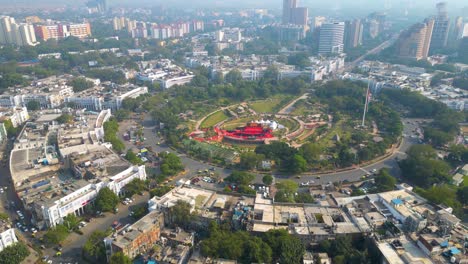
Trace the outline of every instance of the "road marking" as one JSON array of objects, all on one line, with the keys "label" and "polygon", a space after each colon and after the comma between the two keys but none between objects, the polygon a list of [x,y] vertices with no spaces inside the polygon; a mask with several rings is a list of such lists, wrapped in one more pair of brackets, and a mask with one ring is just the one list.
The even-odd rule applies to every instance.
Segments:
[{"label": "road marking", "polygon": [[370,173],[370,172],[362,168],[359,168],[359,170],[360,170],[366,173],[366,174],[369,173]]}]

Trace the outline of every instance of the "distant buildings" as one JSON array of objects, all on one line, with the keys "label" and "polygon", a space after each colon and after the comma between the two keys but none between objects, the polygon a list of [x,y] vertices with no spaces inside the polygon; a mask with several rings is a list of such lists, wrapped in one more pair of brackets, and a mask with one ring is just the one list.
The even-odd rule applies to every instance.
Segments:
[{"label": "distant buildings", "polygon": [[434,26],[434,20],[430,19],[422,23],[418,23],[412,26],[412,27],[401,34],[397,44],[397,55],[401,57],[411,58],[418,60],[427,58],[428,56],[429,49],[431,45],[431,39]]},{"label": "distant buildings", "polygon": [[169,60],[158,60],[152,68],[148,64],[148,69],[138,73],[136,77],[139,80],[144,82],[159,83],[161,88],[165,89],[170,88],[175,85],[182,85],[188,83],[195,77],[192,72],[185,71],[185,70],[174,64]]},{"label": "distant buildings", "polygon": [[282,23],[286,25],[289,24],[300,25],[304,27],[307,27],[308,21],[308,8],[304,7],[298,7],[298,1],[296,0],[283,0],[283,8]]},{"label": "distant buildings", "polygon": [[108,5],[107,0],[91,0],[87,2],[88,11],[90,14],[97,13],[103,13],[107,12],[108,8]]},{"label": "distant buildings", "polygon": [[326,23],[322,24],[320,31],[319,44],[319,54],[343,53],[344,44],[344,40],[345,22],[335,22],[333,23]]},{"label": "distant buildings", "polygon": [[190,33],[204,31],[205,25],[203,21],[196,20],[188,22],[178,22],[170,24],[162,24],[150,23],[142,21],[138,21],[123,17],[114,17],[112,20],[113,29],[116,31],[124,30],[125,29],[131,34],[132,38],[150,38],[162,40],[172,38],[180,38]]},{"label": "distant buildings", "polygon": [[37,44],[36,37],[33,26],[30,24],[22,23],[18,25],[13,17],[6,16],[2,16],[0,19],[0,44],[9,44],[19,46],[33,46]]},{"label": "distant buildings", "polygon": [[303,39],[306,37],[306,33],[303,26],[297,25],[289,24],[287,25],[282,25],[278,26],[279,40],[282,41],[298,41]]},{"label": "distant buildings", "polygon": [[362,45],[363,29],[363,25],[359,19],[356,19],[352,21],[346,21],[345,24],[345,48],[348,49],[354,48],[360,45]]},{"label": "distant buildings", "polygon": [[437,6],[438,13],[434,21],[434,25],[431,39],[430,50],[433,51],[447,47],[448,35],[449,35],[450,21],[448,17],[446,3],[441,1]]},{"label": "distant buildings", "polygon": [[91,35],[91,27],[89,23],[68,23],[70,24],[55,23],[55,24],[37,25],[33,26],[37,37],[45,41],[49,39],[60,39],[65,38],[71,36],[79,38],[85,38]]}]

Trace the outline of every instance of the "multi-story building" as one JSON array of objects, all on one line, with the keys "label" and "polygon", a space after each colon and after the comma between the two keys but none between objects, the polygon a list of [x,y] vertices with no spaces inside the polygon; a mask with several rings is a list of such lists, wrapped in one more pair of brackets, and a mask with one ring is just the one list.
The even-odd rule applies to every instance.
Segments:
[{"label": "multi-story building", "polygon": [[362,45],[363,25],[359,19],[356,19],[352,21],[346,21],[345,24],[345,48],[348,49],[354,48],[360,45]]},{"label": "multi-story building", "polygon": [[33,26],[30,24],[23,23],[19,24],[16,23],[14,18],[6,16],[0,18],[0,44],[10,44],[18,46],[33,46],[37,44],[36,37]]},{"label": "multi-story building", "polygon": [[450,20],[448,16],[446,4],[445,2],[441,2],[436,5],[438,13],[434,21],[433,31],[431,39],[430,48],[431,52],[440,49],[447,47],[448,36],[450,27]]},{"label": "multi-story building", "polygon": [[[104,137],[103,125],[110,117],[110,110],[103,111],[96,113],[79,110],[75,112],[75,122],[67,127],[62,127],[56,124],[55,119],[62,114],[55,111],[45,113],[30,123],[26,124],[15,142],[15,146],[10,156],[10,170],[13,184],[17,194],[31,218],[32,223],[41,228],[52,227],[62,222],[64,217],[70,214],[81,215],[94,200],[102,188],[106,187],[118,195],[123,194],[125,185],[135,179],[146,180],[145,166],[134,166],[112,151],[110,143],[103,143]],[[55,139],[56,144],[52,145],[51,139]],[[63,175],[62,170],[71,172]]]},{"label": "multi-story building", "polygon": [[125,255],[133,258],[140,254],[143,254],[151,250],[156,243],[160,241],[161,237],[161,231],[164,226],[164,214],[159,211],[152,211],[142,218],[133,224],[129,226],[114,236],[110,236],[104,239],[104,243],[106,248],[106,253],[108,260],[114,253],[121,252]]},{"label": "multi-story building", "polygon": [[307,27],[308,21],[308,8],[304,7],[298,7],[298,3],[297,0],[283,0],[283,6],[282,23],[286,25],[289,24],[302,25],[303,27]]},{"label": "multi-story building", "polygon": [[2,121],[0,124],[0,142],[2,142],[7,139],[7,135],[8,137],[5,125]]},{"label": "multi-story building", "polygon": [[71,103],[75,106],[72,108],[80,109],[85,108],[89,110],[96,111],[100,111],[106,109],[116,110],[121,109],[123,100],[129,98],[136,98],[141,95],[148,94],[148,87],[141,87],[130,85],[124,85],[117,87],[110,91],[102,87],[95,87],[95,89],[83,91],[67,97],[64,100],[65,103]]},{"label": "multi-story building", "polygon": [[30,118],[26,107],[13,107],[15,108],[7,109],[0,109],[0,120],[4,121],[5,120],[10,120],[12,124],[13,127],[17,127],[27,122]]},{"label": "multi-story building", "polygon": [[304,27],[303,26],[290,24],[288,25],[280,25],[278,28],[279,34],[279,40],[282,41],[297,41],[305,38],[306,36],[306,31]]},{"label": "multi-story building", "polygon": [[397,44],[397,56],[411,58],[418,60],[422,59],[427,58],[431,44],[431,40],[434,24],[434,20],[430,19],[423,23],[419,23],[412,26],[412,27],[401,34]]},{"label": "multi-story building", "polygon": [[72,36],[80,38],[84,38],[91,35],[91,27],[89,23],[83,23],[73,24],[75,23],[68,24],[64,24],[56,23],[58,24],[36,25],[34,26],[35,32],[38,38],[45,40],[52,39],[60,39]]},{"label": "multi-story building", "polygon": [[319,54],[342,53],[344,46],[344,38],[345,22],[336,22],[334,23],[326,23],[322,24],[320,31],[319,44]]},{"label": "multi-story building", "polygon": [[376,20],[373,19],[369,20],[367,24],[368,28],[368,33],[371,38],[375,38],[379,35],[380,31],[379,32],[380,25],[379,27],[380,23]]}]

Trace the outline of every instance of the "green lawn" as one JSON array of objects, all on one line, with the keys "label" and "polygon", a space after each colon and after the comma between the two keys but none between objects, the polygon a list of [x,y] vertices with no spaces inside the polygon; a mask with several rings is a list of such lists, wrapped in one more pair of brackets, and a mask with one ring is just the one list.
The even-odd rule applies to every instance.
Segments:
[{"label": "green lawn", "polygon": [[223,112],[225,111],[218,111],[214,113],[206,118],[201,124],[201,128],[208,128],[212,127],[218,123],[227,119],[229,117]]},{"label": "green lawn", "polygon": [[468,186],[468,176],[464,176],[463,185],[464,186]]},{"label": "green lawn", "polygon": [[267,100],[256,101],[249,104],[252,109],[258,113],[275,113],[281,109],[281,108],[290,98],[286,96],[276,96],[266,99]]}]

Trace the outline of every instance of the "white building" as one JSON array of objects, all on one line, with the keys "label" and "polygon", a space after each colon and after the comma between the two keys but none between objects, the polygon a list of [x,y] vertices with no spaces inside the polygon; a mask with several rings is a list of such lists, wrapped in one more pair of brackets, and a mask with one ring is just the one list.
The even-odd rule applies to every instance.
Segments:
[{"label": "white building", "polygon": [[344,46],[344,38],[345,22],[336,22],[334,23],[323,23],[320,29],[319,46],[319,54],[342,53]]},{"label": "white building", "polygon": [[17,242],[18,242],[14,229],[8,227],[3,224],[4,225],[2,229],[3,229],[1,233],[0,234],[0,251],[1,251],[5,248],[12,245]]}]

